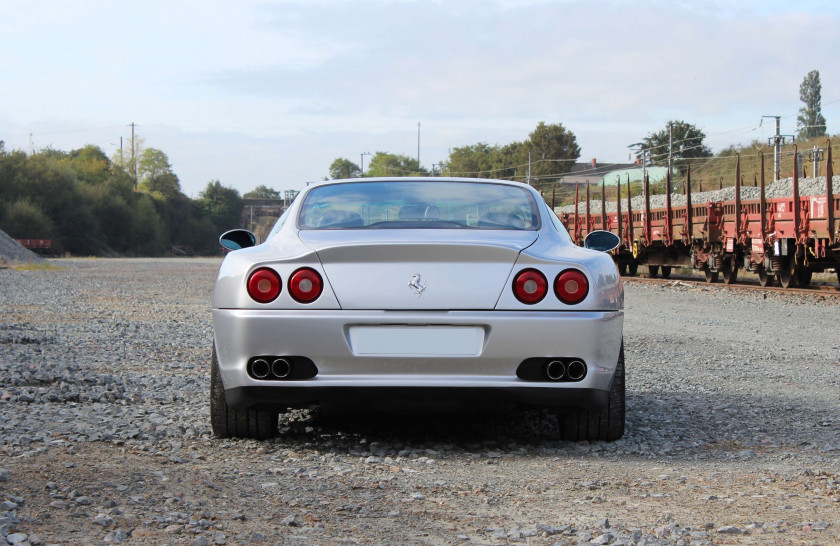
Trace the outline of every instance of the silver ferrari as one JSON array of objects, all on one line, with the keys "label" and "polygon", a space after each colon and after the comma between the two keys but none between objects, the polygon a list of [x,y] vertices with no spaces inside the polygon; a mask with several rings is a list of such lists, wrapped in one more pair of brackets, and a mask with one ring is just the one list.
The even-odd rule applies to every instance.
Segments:
[{"label": "silver ferrari", "polygon": [[264,243],[257,245],[254,235],[244,230],[229,230],[219,240],[228,251],[217,276],[213,298],[214,345],[211,372],[211,424],[216,437],[269,438],[278,432],[278,414],[291,407],[327,406],[372,409],[400,406],[433,410],[521,404],[555,409],[562,440],[616,440],[624,432],[623,288],[610,252],[619,242],[611,232],[592,232],[583,248],[575,246],[558,218],[530,186],[514,182],[436,177],[329,181],[306,188],[281,217]]}]

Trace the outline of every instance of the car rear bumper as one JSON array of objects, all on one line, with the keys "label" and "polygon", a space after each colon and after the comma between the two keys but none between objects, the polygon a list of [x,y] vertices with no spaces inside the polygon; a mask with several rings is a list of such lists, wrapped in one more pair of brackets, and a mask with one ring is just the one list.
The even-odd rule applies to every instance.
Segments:
[{"label": "car rear bumper", "polygon": [[373,410],[377,411],[394,410],[443,411],[465,409],[502,409],[511,406],[563,407],[572,406],[595,410],[607,406],[609,391],[595,389],[563,389],[532,387],[525,388],[509,387],[491,388],[431,387],[300,387],[293,385],[278,386],[246,386],[225,390],[226,402],[231,407],[257,409],[277,409],[291,407],[321,406],[362,411]]},{"label": "car rear bumper", "polygon": [[[623,311],[583,312],[488,311],[401,311],[247,310],[213,309],[213,318],[217,355],[228,404],[237,407],[300,405],[410,398],[441,401],[470,398],[546,406],[576,405],[582,407],[599,407],[605,403],[617,362],[622,337]],[[433,342],[411,346],[412,354],[371,354],[360,350],[354,329],[388,327],[408,335],[427,327],[436,334],[447,328],[482,333],[474,355],[458,344],[441,346]],[[311,359],[319,372],[312,379],[267,381],[250,378],[246,370],[248,360],[257,355],[302,356]],[[573,357],[586,362],[587,374],[580,382],[529,381],[517,377],[516,369],[526,358]]]}]

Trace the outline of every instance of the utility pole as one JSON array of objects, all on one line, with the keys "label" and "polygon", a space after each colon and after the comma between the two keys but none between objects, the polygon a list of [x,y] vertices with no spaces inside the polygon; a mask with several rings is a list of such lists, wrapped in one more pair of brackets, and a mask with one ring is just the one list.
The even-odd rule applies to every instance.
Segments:
[{"label": "utility pole", "polygon": [[673,126],[672,122],[669,122],[669,141],[668,164],[668,175],[666,183],[666,193],[671,194],[671,181],[673,178],[673,161],[672,157],[673,141],[673,136],[672,132]]},{"label": "utility pole", "polygon": [[531,164],[532,166],[531,151],[529,147],[528,156],[528,161],[527,180],[527,184],[531,186]]},{"label": "utility pole", "polygon": [[135,157],[135,124],[133,121],[130,125],[131,129],[131,159],[133,171],[134,182],[135,190],[137,187],[137,182],[138,184],[137,175],[137,165]]},{"label": "utility pole", "polygon": [[808,151],[813,164],[812,176],[815,178],[819,176],[819,165],[823,157],[824,149],[814,146],[812,150]]},{"label": "utility pole", "polygon": [[419,121],[417,124],[418,131],[417,134],[417,155],[418,171],[420,168],[420,131],[421,125]]},{"label": "utility pole", "polygon": [[360,154],[361,156],[361,170],[360,177],[363,178],[364,176],[364,156],[367,155],[371,156],[374,155],[368,152],[364,152]]},{"label": "utility pole", "polygon": [[123,142],[123,138],[121,135],[120,140],[120,165],[121,169],[124,168]]},{"label": "utility pole", "polygon": [[768,144],[772,144],[774,147],[774,182],[780,180],[781,170],[781,146],[786,143],[786,138],[791,138],[794,143],[796,138],[792,135],[780,135],[780,122],[781,116],[776,116],[764,115],[762,118],[775,118],[775,135],[768,138]]}]

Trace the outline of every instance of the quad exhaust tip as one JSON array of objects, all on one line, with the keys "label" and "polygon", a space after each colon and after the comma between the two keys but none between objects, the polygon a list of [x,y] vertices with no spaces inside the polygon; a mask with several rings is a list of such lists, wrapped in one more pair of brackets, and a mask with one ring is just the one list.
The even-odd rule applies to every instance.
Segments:
[{"label": "quad exhaust tip", "polygon": [[586,374],[586,366],[581,360],[575,360],[570,362],[566,368],[566,373],[569,380],[573,381],[577,381],[582,379]]},{"label": "quad exhaust tip", "polygon": [[552,359],[544,362],[542,369],[542,379],[554,382],[576,382],[581,380],[587,375],[587,366],[582,360],[576,359]]},{"label": "quad exhaust tip", "polygon": [[247,370],[250,376],[259,380],[280,380],[290,378],[293,368],[291,363],[288,359],[280,357],[260,357],[250,361]]},{"label": "quad exhaust tip", "polygon": [[271,365],[271,373],[275,378],[282,379],[288,378],[291,373],[291,364],[286,359],[282,358],[278,358],[273,361]]},{"label": "quad exhaust tip", "polygon": [[256,359],[251,363],[250,372],[251,370],[251,375],[257,379],[266,379],[271,372],[271,367],[268,362],[264,359]]},{"label": "quad exhaust tip", "polygon": [[546,377],[550,380],[555,381],[561,380],[566,373],[566,365],[562,361],[556,360],[552,360],[546,364],[545,373]]}]

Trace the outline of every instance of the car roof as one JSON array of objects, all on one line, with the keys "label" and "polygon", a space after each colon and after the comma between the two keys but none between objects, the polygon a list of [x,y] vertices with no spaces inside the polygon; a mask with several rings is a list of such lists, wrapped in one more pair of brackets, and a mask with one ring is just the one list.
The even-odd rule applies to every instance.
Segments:
[{"label": "car roof", "polygon": [[328,180],[310,183],[308,187],[336,184],[356,183],[365,182],[450,182],[473,183],[485,183],[524,187],[534,189],[527,184],[515,181],[484,178],[443,177],[441,176],[427,176],[425,177],[373,177],[342,179]]}]

